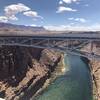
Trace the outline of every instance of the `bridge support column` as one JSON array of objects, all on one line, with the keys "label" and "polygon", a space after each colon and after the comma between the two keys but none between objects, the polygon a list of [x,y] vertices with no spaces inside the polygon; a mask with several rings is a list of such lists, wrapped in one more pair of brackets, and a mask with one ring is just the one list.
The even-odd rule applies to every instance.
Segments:
[{"label": "bridge support column", "polygon": [[92,61],[94,61],[95,60],[94,55],[94,50],[93,52],[94,45],[93,41],[90,41],[90,52],[92,57]]},{"label": "bridge support column", "polygon": [[91,40],[90,45],[90,52],[93,53],[93,42]]}]

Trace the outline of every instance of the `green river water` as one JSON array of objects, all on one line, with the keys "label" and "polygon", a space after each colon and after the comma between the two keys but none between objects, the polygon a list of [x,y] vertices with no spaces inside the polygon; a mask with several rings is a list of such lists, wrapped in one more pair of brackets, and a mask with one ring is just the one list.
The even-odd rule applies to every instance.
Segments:
[{"label": "green river water", "polygon": [[66,54],[64,58],[66,72],[62,75],[56,78],[56,80],[47,87],[43,93],[39,96],[38,97],[36,100],[93,100],[92,97],[91,79],[91,77],[90,73],[88,69],[88,64],[85,63],[79,56],[69,55]]}]

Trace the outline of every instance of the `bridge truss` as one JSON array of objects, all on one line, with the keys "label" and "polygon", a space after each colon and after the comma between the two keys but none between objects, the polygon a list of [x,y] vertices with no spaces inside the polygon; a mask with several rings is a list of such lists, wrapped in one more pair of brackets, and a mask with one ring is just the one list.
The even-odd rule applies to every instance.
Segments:
[{"label": "bridge truss", "polygon": [[[84,37],[86,38],[74,37],[53,37],[49,36],[51,37],[45,36],[47,37],[39,36],[1,36],[0,39],[0,46],[19,46],[28,47],[39,48],[43,48],[43,49],[45,48],[57,50],[62,52],[66,52],[72,54],[86,57],[90,59],[96,58],[94,59],[100,59],[100,55],[96,54],[93,50],[95,41],[96,42],[99,42],[100,40],[99,38],[88,38]],[[89,50],[87,51],[82,51],[82,47],[83,48],[87,45],[90,44]]]}]

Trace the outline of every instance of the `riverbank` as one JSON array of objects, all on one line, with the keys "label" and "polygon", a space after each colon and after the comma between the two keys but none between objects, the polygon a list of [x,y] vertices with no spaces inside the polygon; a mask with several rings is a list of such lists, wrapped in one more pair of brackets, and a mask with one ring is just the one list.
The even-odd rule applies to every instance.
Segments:
[{"label": "riverbank", "polygon": [[54,80],[56,80],[56,78],[62,75],[64,75],[65,71],[66,71],[65,68],[64,58],[64,54],[62,52],[61,54],[61,58],[58,64],[55,68],[55,69],[51,74],[50,78],[47,79],[42,87],[43,88],[41,88],[36,92],[32,98],[32,100],[38,100],[36,98],[44,92],[45,92],[45,89],[48,88],[49,85],[53,83]]},{"label": "riverbank", "polygon": [[89,65],[83,62],[85,61],[81,60],[81,57],[72,55],[67,55],[66,53],[64,57],[65,69],[67,69],[63,75],[61,75],[54,80],[44,91],[45,92],[43,92],[34,100],[92,100],[92,87],[91,76],[90,72],[87,67]]},{"label": "riverbank", "polygon": [[81,58],[86,64],[87,62],[89,66],[87,67],[89,70],[91,74],[92,84],[93,92],[92,90],[93,96],[93,100],[99,100],[98,95],[98,88],[97,83],[99,83],[96,78],[97,77],[99,76],[96,74],[96,71],[98,71],[96,67],[97,67],[96,63],[97,65],[97,61],[91,59],[89,60],[88,58],[82,57]]},{"label": "riverbank", "polygon": [[[93,82],[93,90],[94,100],[100,100],[100,59],[96,58],[98,59],[94,58],[94,54],[91,59],[90,57],[89,60],[89,66],[92,77],[92,82],[93,80],[92,84]],[[92,53],[98,55],[100,55],[100,43],[98,42],[94,42],[93,44],[94,48],[92,49]],[[88,44],[86,45],[80,49],[86,52],[90,52],[90,48],[89,50],[91,44]]]},{"label": "riverbank", "polygon": [[93,80],[93,85],[94,89],[93,90],[94,100],[100,100],[100,62],[96,60],[92,60],[91,59],[90,64],[92,68],[92,72]]}]

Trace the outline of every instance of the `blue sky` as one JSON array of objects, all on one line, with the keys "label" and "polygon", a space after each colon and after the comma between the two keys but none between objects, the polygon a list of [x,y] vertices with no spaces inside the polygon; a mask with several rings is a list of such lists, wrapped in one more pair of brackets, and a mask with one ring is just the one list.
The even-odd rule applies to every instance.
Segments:
[{"label": "blue sky", "polygon": [[99,19],[100,13],[100,0],[0,0],[0,22],[7,22],[15,24],[27,25],[36,26],[46,26],[44,27],[49,28],[54,29],[52,28],[59,29],[69,29],[75,27],[77,30],[79,27],[83,29],[84,28],[94,28],[98,30],[100,25],[100,17]]}]

